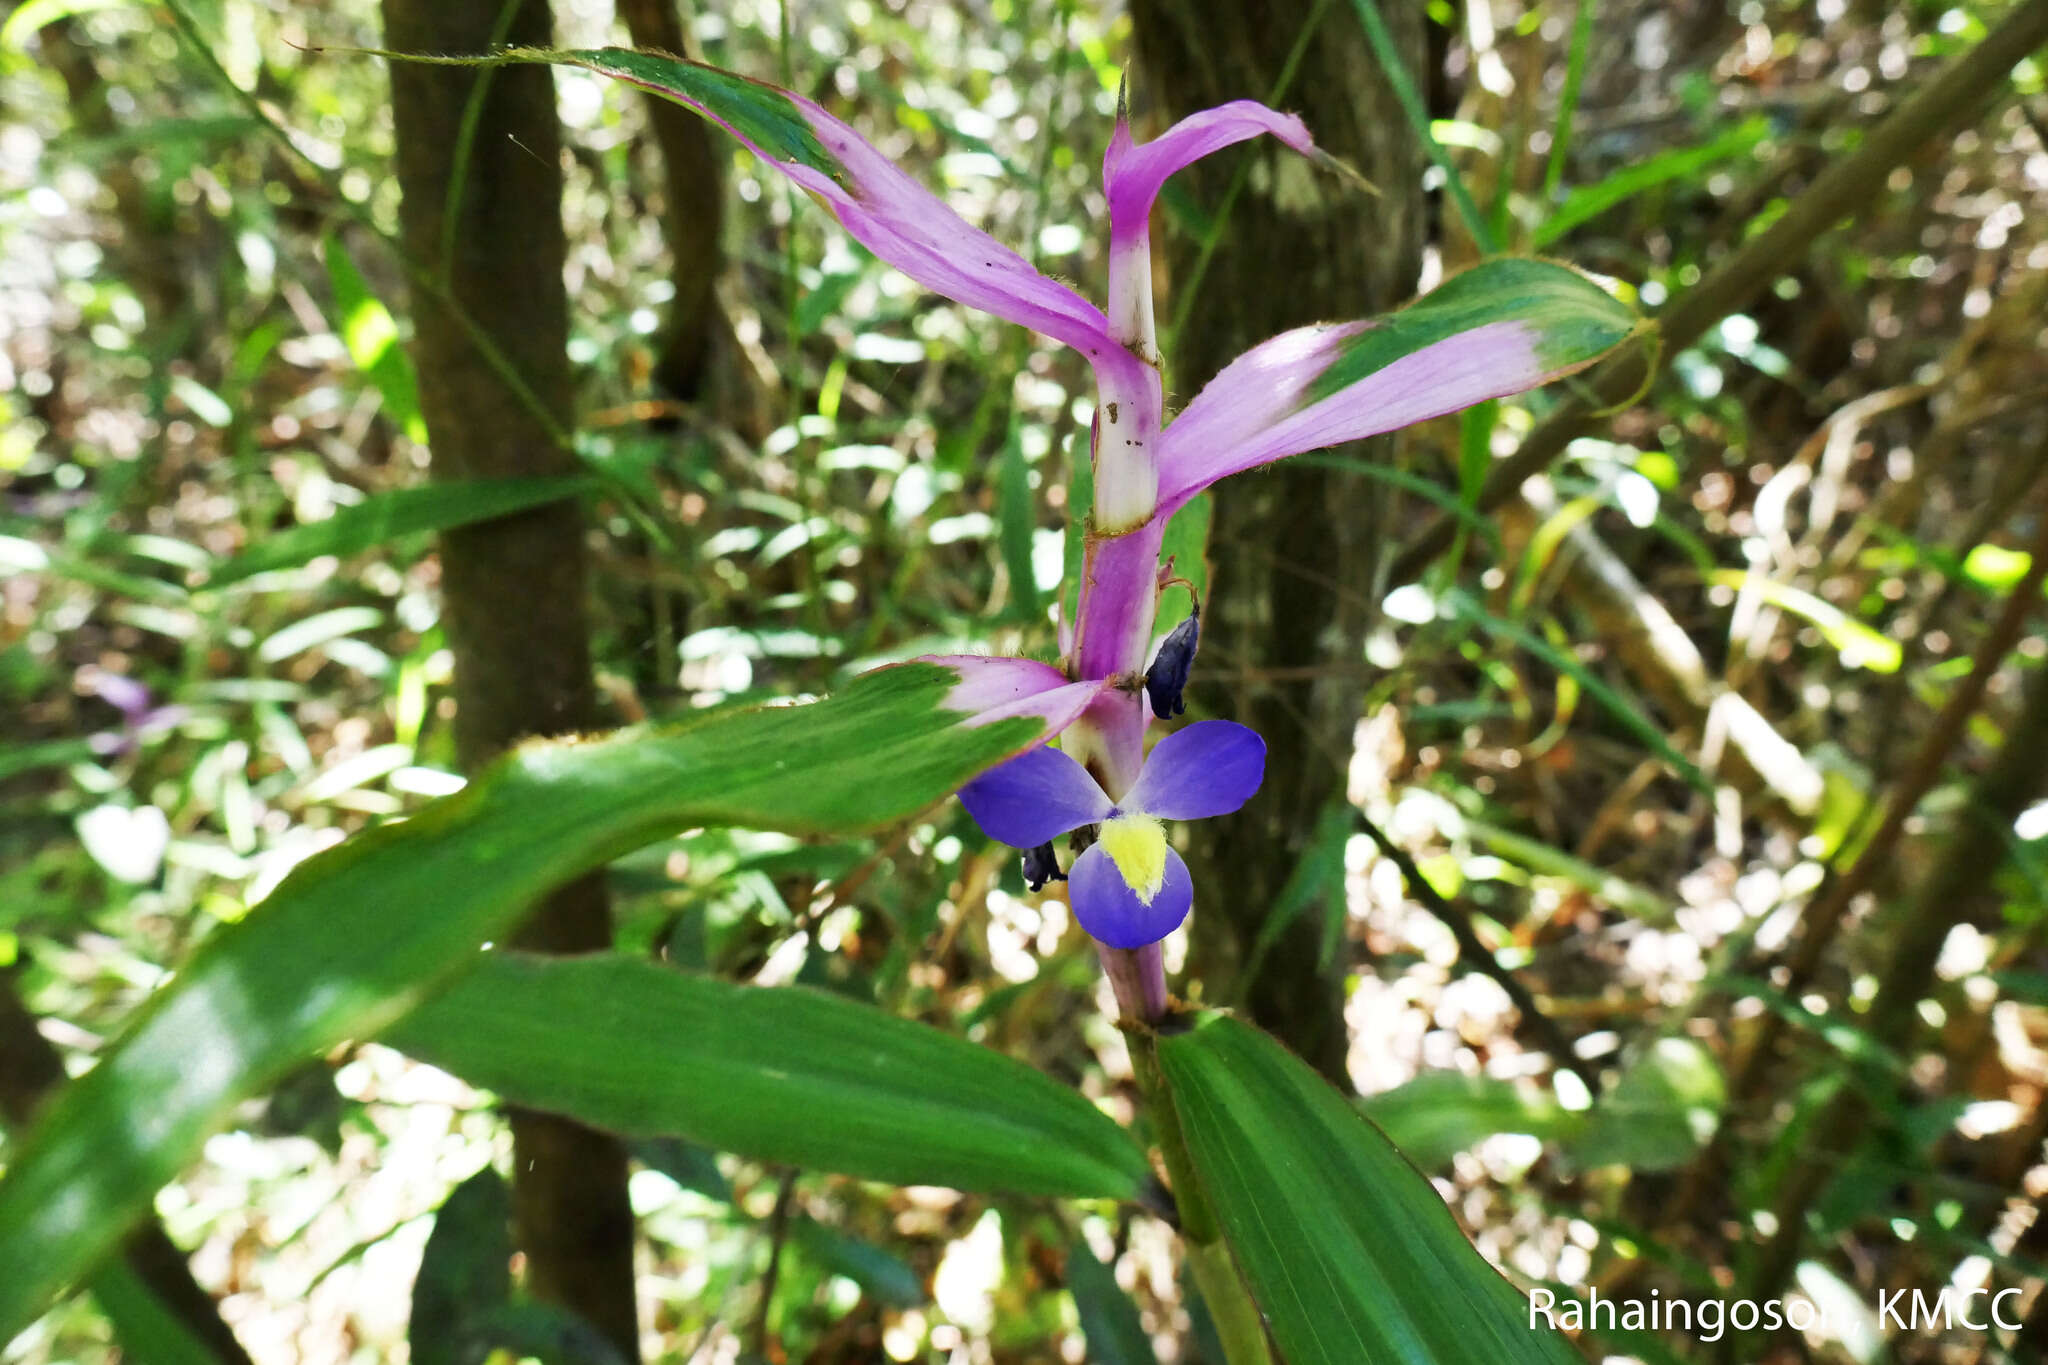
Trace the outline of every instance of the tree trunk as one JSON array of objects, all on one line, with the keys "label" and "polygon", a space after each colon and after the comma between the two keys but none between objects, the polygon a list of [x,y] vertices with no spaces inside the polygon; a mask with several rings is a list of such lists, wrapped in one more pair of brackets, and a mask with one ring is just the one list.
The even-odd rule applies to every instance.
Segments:
[{"label": "tree trunk", "polygon": [[[1425,220],[1419,152],[1356,20],[1345,6],[1304,0],[1133,0],[1142,102],[1149,95],[1164,122],[1230,99],[1267,98],[1311,15],[1321,15],[1280,107],[1301,114],[1319,145],[1358,168],[1382,193],[1371,199],[1267,139],[1184,171],[1187,191],[1205,208],[1221,206],[1238,157],[1255,158],[1170,358],[1169,388],[1182,403],[1242,349],[1286,328],[1380,312],[1410,296],[1418,275]],[[1258,728],[1270,748],[1264,789],[1238,817],[1188,827],[1198,892],[1194,950],[1208,980],[1221,980],[1249,953],[1282,886],[1312,841],[1321,811],[1342,796],[1361,690],[1355,671],[1368,622],[1379,545],[1369,484],[1357,476],[1284,464],[1219,489],[1211,543],[1214,572],[1195,696],[1205,707]],[[1341,959],[1321,965],[1323,929],[1313,909],[1300,915],[1240,990],[1252,1017],[1337,1083],[1348,1087]],[[1385,14],[1413,68],[1420,69],[1425,47],[1421,7],[1394,3]],[[1169,259],[1176,282],[1187,279],[1201,247],[1184,233],[1173,240]],[[1261,670],[1302,670],[1335,665],[1343,671],[1325,681],[1288,673],[1257,683]]]},{"label": "tree trunk", "polygon": [[[576,462],[552,433],[570,425],[572,382],[567,362],[560,152],[552,75],[544,66],[478,71],[394,63],[391,83],[407,251],[432,270],[441,264],[447,194],[455,179],[463,111],[478,80],[490,82],[467,159],[445,284],[458,305],[499,348],[543,412],[523,401],[475,347],[457,317],[424,291],[415,293],[415,354],[436,479],[453,480],[572,473]],[[585,606],[586,570],[580,507],[564,502],[446,533],[441,556],[445,622],[455,658],[456,742],[464,769],[474,772],[520,738],[587,730],[596,720]],[[579,1313],[631,1359],[638,1359],[631,1214],[626,1193],[626,1156],[618,1141],[556,1117],[514,1111],[514,1219],[532,1293]],[[488,49],[499,0],[383,0],[387,43],[401,52],[474,53]],[[602,950],[610,941],[609,909],[600,875],[563,886],[539,906],[514,940],[523,948],[566,953]],[[549,45],[551,18],[543,0],[524,0],[505,37],[512,45]]]}]

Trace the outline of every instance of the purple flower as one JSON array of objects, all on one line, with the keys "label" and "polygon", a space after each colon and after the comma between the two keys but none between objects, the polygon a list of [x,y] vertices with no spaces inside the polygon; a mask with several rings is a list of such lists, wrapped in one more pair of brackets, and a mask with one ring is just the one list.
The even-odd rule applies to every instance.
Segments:
[{"label": "purple flower", "polygon": [[1302,452],[1363,438],[1539,385],[1590,365],[1634,331],[1634,315],[1593,282],[1560,265],[1530,260],[1491,260],[1447,282],[1415,305],[1383,318],[1306,327],[1267,340],[1228,365],[1170,422],[1153,310],[1149,223],[1160,190],[1175,172],[1225,147],[1263,136],[1327,165],[1300,119],[1242,100],[1190,115],[1150,142],[1135,142],[1121,100],[1102,166],[1108,233],[1106,308],[1096,304],[967,222],[837,116],[803,95],[663,54],[612,50],[509,54],[511,59],[566,62],[631,82],[698,111],[810,194],[875,255],[933,291],[1076,348],[1092,366],[1098,390],[1091,444],[1094,489],[1076,613],[1060,627],[1061,662],[937,657],[961,678],[947,704],[979,723],[1010,716],[1036,716],[1064,749],[1037,748],[972,782],[961,795],[987,834],[1023,849],[1033,886],[1059,876],[1052,838],[1086,826],[1100,831],[1070,870],[1072,905],[1085,928],[1112,949],[1153,945],[1187,914],[1193,891],[1158,822],[1235,811],[1259,786],[1264,744],[1245,727],[1204,721],[1167,737],[1145,758],[1145,732],[1153,720],[1178,714],[1199,631],[1193,617],[1153,652],[1165,525],[1172,513],[1221,478]]},{"label": "purple flower", "polygon": [[1074,757],[1050,747],[1035,748],[983,774],[960,791],[963,803],[987,836],[1021,849],[1038,850],[1060,835],[1094,826],[1094,842],[1073,862],[1069,903],[1088,934],[1112,948],[1137,949],[1159,941],[1180,924],[1192,906],[1193,890],[1186,864],[1167,842],[1161,821],[1198,819],[1235,812],[1257,791],[1263,776],[1266,747],[1256,732],[1234,722],[1215,720],[1194,723],[1165,737],[1153,748],[1128,792],[1115,801]]},{"label": "purple flower", "polygon": [[135,751],[142,740],[169,729],[184,719],[188,709],[178,705],[154,705],[148,687],[126,676],[96,668],[80,670],[79,679],[82,690],[107,702],[122,714],[120,730],[99,732],[88,738],[93,751],[104,756],[125,755]]}]

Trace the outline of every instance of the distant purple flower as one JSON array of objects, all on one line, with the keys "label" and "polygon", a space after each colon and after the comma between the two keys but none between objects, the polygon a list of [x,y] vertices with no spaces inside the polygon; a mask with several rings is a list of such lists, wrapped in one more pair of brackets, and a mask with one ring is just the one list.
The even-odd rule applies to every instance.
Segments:
[{"label": "distant purple flower", "polygon": [[99,732],[90,737],[89,742],[95,753],[108,756],[133,753],[142,739],[171,728],[186,716],[187,708],[177,705],[153,705],[150,691],[146,686],[124,675],[94,668],[80,671],[84,690],[114,706],[123,715],[120,730]]},{"label": "distant purple flower", "polygon": [[1056,837],[1084,827],[1096,827],[1095,841],[1073,862],[1069,900],[1077,920],[1090,935],[1112,948],[1138,949],[1159,941],[1180,924],[1192,905],[1192,884],[1185,863],[1167,842],[1161,821],[1198,819],[1235,812],[1254,794],[1262,781],[1266,749],[1257,733],[1233,722],[1216,720],[1192,724],[1161,739],[1145,760],[1135,783],[1121,800],[1113,800],[1072,756],[1050,747],[1035,748],[983,774],[961,790],[962,801],[987,836],[1025,850],[1040,849]]}]

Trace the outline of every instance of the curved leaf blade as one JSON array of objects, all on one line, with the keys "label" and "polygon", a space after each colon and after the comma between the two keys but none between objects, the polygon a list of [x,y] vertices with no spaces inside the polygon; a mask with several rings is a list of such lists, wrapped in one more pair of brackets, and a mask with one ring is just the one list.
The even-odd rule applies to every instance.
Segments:
[{"label": "curved leaf blade", "polygon": [[394,1022],[555,885],[689,825],[731,824],[796,833],[856,833],[903,820],[1048,732],[1044,718],[1021,715],[984,724],[947,704],[960,675],[936,664],[906,664],[863,675],[837,696],[811,704],[711,711],[669,726],[586,740],[530,744],[508,755],[463,791],[306,861],[243,921],[218,932],[140,1013],[118,1045],[52,1101],[0,1184],[0,1341],[11,1337],[96,1261],[234,1109],[305,1058]]},{"label": "curved leaf blade", "polygon": [[750,987],[609,954],[563,959],[499,951],[385,1033],[383,1040],[520,1106],[554,1112],[627,1137],[678,1136],[752,1159],[898,1184],[944,1185],[971,1192],[1111,1198],[1132,1198],[1149,1172],[1145,1156],[1121,1128],[1083,1097],[1003,1054],[843,997],[804,988]]},{"label": "curved leaf blade", "polygon": [[1295,454],[1357,440],[1540,386],[1587,367],[1632,335],[1640,324],[1631,310],[1590,279],[1564,266],[1539,260],[1498,257],[1462,272],[1407,307],[1379,318],[1286,331],[1246,351],[1215,376],[1157,438],[1161,505],[1173,509],[1220,478]]},{"label": "curved leaf blade", "polygon": [[1323,1079],[1263,1033],[1226,1015],[1209,1014],[1157,1039],[1158,1056],[1193,1164],[1279,1348],[1291,1365],[1357,1365],[1361,1361],[1432,1365],[1445,1361],[1487,1361],[1491,1365],[1581,1365],[1581,1359],[1562,1337],[1531,1322],[1527,1301],[1472,1248],[1433,1186]]}]

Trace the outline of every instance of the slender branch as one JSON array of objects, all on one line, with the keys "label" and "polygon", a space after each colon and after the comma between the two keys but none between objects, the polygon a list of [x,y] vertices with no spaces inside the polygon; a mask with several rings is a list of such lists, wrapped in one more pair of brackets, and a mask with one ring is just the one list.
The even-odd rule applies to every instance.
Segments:
[{"label": "slender branch", "polygon": [[[1658,316],[1656,332],[1631,344],[1601,367],[1584,389],[1565,400],[1510,457],[1496,464],[1479,494],[1478,510],[1490,510],[1512,497],[1525,479],[1546,467],[1574,439],[1596,426],[1611,406],[1624,403],[1644,387],[1656,354],[1681,352],[1724,317],[1743,307],[1804,254],[1821,235],[1874,203],[1891,171],[1925,143],[1965,125],[2005,84],[2012,68],[2048,40],[2048,0],[2028,0],[1969,52],[1951,62],[1874,128],[1854,151],[1829,166],[1772,225],[1739,248]],[[1395,559],[1388,582],[1413,582],[1454,537],[1455,526],[1441,515],[1430,522]]]},{"label": "slender branch", "polygon": [[2008,595],[2002,612],[1973,655],[1971,670],[1953,692],[1886,801],[1884,819],[1851,866],[1807,906],[1800,918],[1798,943],[1788,964],[1792,975],[1787,990],[1795,996],[1819,965],[1820,957],[1832,943],[1850,901],[1873,883],[1878,872],[1895,858],[1905,824],[1941,776],[1950,755],[1982,703],[1988,685],[2018,641],[2041,599],[2042,584],[2048,580],[2048,515],[2041,515],[2028,569]]},{"label": "slender branch", "polygon": [[786,1246],[797,1173],[792,1169],[783,1174],[769,1220],[769,1259],[763,1275],[753,1334],[753,1354],[764,1359],[769,1358],[770,1316],[780,1273],[783,1251]]},{"label": "slender branch", "polygon": [[1597,1071],[1580,1060],[1559,1025],[1542,1009],[1531,992],[1512,971],[1502,965],[1479,937],[1473,925],[1471,912],[1442,896],[1427,880],[1410,854],[1396,843],[1374,822],[1354,807],[1354,822],[1399,870],[1411,896],[1451,931],[1459,949],[1460,960],[1495,981],[1506,992],[1525,1025],[1557,1063],[1579,1077],[1592,1095],[1599,1095],[1602,1085]]},{"label": "slender branch", "polygon": [[[1893,950],[1863,1023],[1876,1045],[1895,1052],[1909,1045],[1917,1026],[1919,1006],[1934,985],[1936,964],[1947,936],[1980,897],[2008,856],[2012,822],[2048,782],[2040,756],[2048,750],[2048,670],[2035,670],[1996,762],[1975,782],[1943,852],[1896,923],[1885,928]],[[1740,1297],[1761,1301],[1776,1298],[1800,1255],[1808,1212],[1842,1158],[1864,1132],[1873,1110],[1867,1089],[1853,1082],[1845,1084],[1819,1117],[1802,1146],[1803,1155],[1780,1184],[1773,1205],[1776,1229],[1758,1257]],[[1737,1348],[1731,1333],[1722,1358],[1731,1361]]]}]

